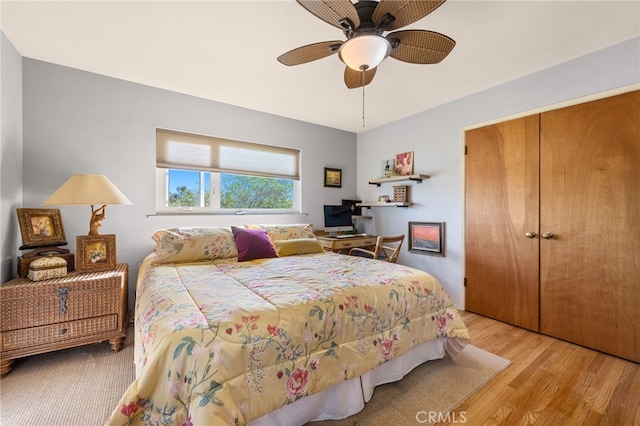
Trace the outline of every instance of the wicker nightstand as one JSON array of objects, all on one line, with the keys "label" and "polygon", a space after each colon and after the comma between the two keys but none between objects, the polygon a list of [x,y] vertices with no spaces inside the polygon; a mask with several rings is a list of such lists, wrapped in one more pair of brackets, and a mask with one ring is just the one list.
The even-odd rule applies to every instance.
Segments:
[{"label": "wicker nightstand", "polygon": [[0,285],[0,376],[4,376],[11,371],[13,360],[16,358],[108,340],[113,351],[118,352],[122,347],[126,333],[127,321],[128,264],[122,262],[113,270],[86,273],[74,272],[62,278],[34,282],[25,278],[15,279]]}]

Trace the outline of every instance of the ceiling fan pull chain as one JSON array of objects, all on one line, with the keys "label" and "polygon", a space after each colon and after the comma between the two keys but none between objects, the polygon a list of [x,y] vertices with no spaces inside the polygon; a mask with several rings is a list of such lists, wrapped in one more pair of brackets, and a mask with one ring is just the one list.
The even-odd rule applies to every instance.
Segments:
[{"label": "ceiling fan pull chain", "polygon": [[362,126],[364,129],[365,125],[365,71],[366,67],[362,67],[362,91],[363,89],[362,98]]}]

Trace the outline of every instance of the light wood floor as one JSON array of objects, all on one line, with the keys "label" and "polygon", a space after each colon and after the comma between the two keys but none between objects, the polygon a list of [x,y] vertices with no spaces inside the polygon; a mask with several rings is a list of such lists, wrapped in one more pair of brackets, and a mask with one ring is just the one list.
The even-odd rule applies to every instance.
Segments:
[{"label": "light wood floor", "polygon": [[510,325],[468,312],[460,312],[470,331],[473,345],[508,359],[512,364],[503,371],[487,385],[462,404],[450,418],[460,423],[463,417],[467,425],[618,425],[623,426],[640,425],[640,364],[618,358]]}]

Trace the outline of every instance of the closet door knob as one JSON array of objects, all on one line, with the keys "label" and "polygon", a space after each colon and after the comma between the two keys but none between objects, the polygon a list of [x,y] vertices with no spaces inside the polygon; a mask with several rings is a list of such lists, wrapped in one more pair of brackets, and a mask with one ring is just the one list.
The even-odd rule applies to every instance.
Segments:
[{"label": "closet door knob", "polygon": [[549,232],[546,232],[542,234],[542,237],[546,239],[552,239],[553,237],[553,233]]},{"label": "closet door knob", "polygon": [[535,232],[526,232],[525,235],[525,237],[529,238],[533,238],[537,235],[536,234]]}]

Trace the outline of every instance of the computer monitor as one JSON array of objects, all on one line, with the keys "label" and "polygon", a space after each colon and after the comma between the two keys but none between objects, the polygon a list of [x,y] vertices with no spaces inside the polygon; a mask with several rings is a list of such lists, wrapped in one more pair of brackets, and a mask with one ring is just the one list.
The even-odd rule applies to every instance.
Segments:
[{"label": "computer monitor", "polygon": [[335,235],[340,231],[353,231],[353,224],[350,206],[336,205],[324,205],[324,230],[330,233],[330,235]]}]

